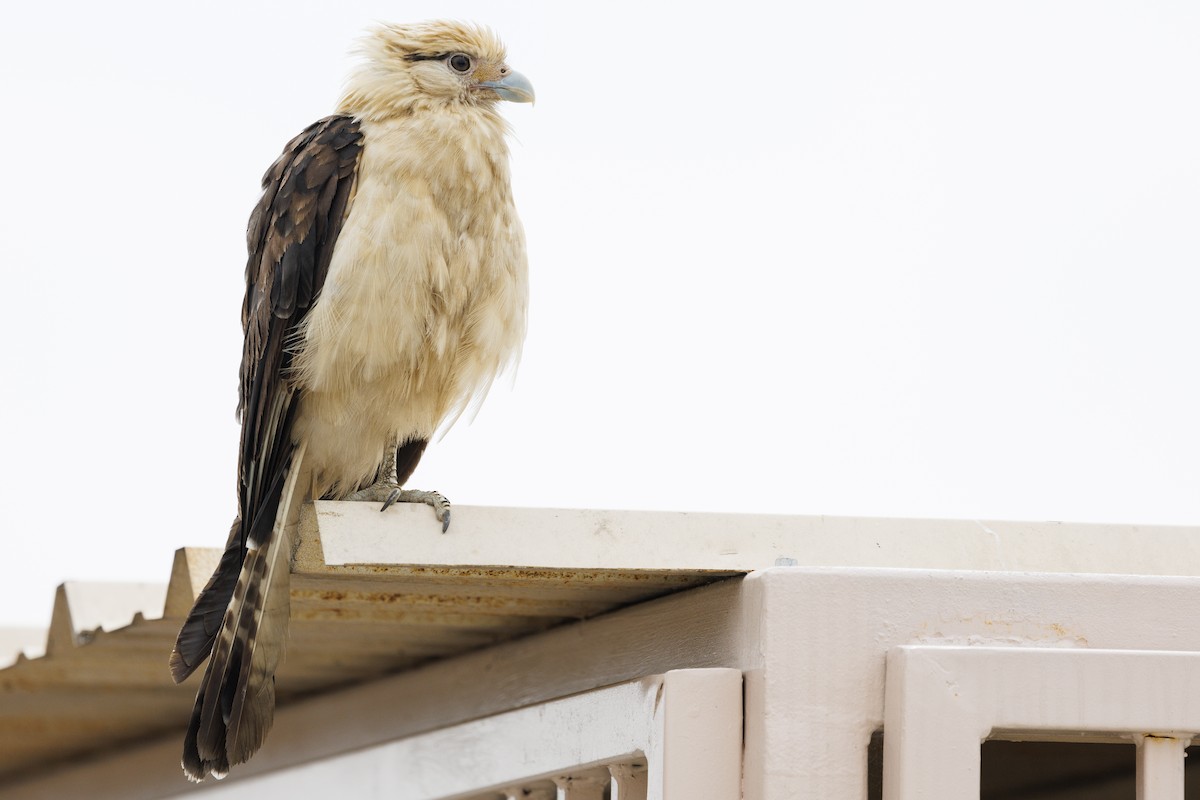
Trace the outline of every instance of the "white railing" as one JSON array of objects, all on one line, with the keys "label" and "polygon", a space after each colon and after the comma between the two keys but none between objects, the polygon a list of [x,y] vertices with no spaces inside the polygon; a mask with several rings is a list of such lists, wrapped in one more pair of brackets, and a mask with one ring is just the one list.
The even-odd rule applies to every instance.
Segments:
[{"label": "white railing", "polygon": [[1103,740],[1130,740],[1137,744],[1137,800],[1184,800],[1184,750],[1200,730],[1200,653],[1130,650],[916,645],[895,647],[888,652],[885,701],[884,800],[967,800],[980,797],[980,744],[987,738],[1079,741],[1081,737]]},{"label": "white railing", "polygon": [[[1136,743],[1140,800],[1181,800],[1184,749],[1200,728],[1200,579],[1175,577],[785,567],[691,591],[282,707],[264,752],[221,784],[197,789],[215,798],[341,796],[411,800],[586,800],[608,796],[620,800],[864,800],[877,794],[871,736],[884,728],[884,794],[887,800],[969,800],[995,788],[1051,784],[1055,778],[1090,780],[1116,773],[1117,748],[1105,748],[1077,769],[1030,762],[1025,774],[982,772],[990,740]],[[179,738],[174,734],[0,789],[5,798],[97,797],[124,800],[191,796],[178,768]]]},{"label": "white railing", "polygon": [[398,800],[543,800],[602,800],[607,790],[612,800],[738,800],[741,796],[742,673],[734,669],[684,669],[592,691],[456,725],[212,789],[212,797],[337,796],[384,796]]}]

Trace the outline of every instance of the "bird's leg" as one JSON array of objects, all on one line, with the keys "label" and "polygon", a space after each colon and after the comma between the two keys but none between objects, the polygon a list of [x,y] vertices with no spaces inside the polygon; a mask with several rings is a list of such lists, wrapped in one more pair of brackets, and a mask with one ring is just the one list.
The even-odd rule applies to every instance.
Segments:
[{"label": "bird's leg", "polygon": [[396,502],[413,503],[424,503],[432,507],[438,520],[442,523],[443,534],[448,529],[450,522],[450,502],[438,492],[404,489],[399,485],[396,466],[397,448],[389,445],[386,449],[385,459],[381,466],[374,484],[351,494],[345,499],[355,501],[382,501],[381,513]]}]

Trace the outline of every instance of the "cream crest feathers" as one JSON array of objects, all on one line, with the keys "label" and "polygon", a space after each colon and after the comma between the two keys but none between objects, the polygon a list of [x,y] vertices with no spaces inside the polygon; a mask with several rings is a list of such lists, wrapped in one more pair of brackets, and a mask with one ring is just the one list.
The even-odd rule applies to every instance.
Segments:
[{"label": "cream crest feathers", "polygon": [[380,24],[360,41],[356,53],[361,59],[348,80],[338,107],[339,112],[353,115],[364,120],[377,120],[404,115],[452,101],[493,105],[500,99],[493,93],[474,93],[467,90],[445,71],[433,63],[408,60],[413,56],[444,54],[463,52],[476,56],[484,67],[506,64],[506,49],[494,32],[484,26],[452,21],[431,21],[409,25]]}]

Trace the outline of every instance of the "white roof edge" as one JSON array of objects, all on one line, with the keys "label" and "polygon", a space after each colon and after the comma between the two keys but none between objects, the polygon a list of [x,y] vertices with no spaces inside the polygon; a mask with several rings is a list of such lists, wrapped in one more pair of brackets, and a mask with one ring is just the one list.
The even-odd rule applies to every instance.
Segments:
[{"label": "white roof edge", "polygon": [[1200,527],[1087,524],[1076,523],[876,518],[455,506],[450,531],[443,535],[428,506],[396,505],[382,514],[374,503],[320,501],[303,509],[296,572],[360,565],[517,569],[751,572],[779,565],[874,567],[1163,575],[1200,575]]}]

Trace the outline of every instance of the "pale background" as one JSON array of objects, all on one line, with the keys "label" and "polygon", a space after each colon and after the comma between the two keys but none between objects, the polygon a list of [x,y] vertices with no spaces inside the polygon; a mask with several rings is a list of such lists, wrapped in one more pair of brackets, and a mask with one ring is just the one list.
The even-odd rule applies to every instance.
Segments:
[{"label": "pale background", "polygon": [[537,107],[511,106],[515,186],[530,245],[533,313],[516,388],[498,384],[478,418],[432,446],[412,482],[466,504],[1196,524],[1200,519],[1200,314],[1200,6],[1193,2],[973,2],[651,3],[339,2],[44,3],[8,10],[0,30],[3,290],[0,624],[47,625],[54,586],[63,579],[165,580],[177,546],[223,544],[234,510],[236,381],[245,225],[262,173],[292,135],[333,108],[355,39],[372,20],[473,19],[496,27],[539,94]]}]

